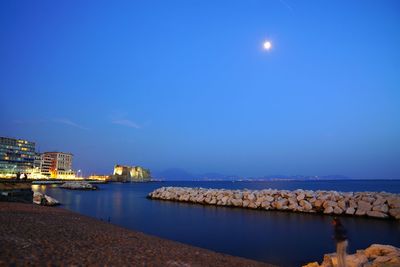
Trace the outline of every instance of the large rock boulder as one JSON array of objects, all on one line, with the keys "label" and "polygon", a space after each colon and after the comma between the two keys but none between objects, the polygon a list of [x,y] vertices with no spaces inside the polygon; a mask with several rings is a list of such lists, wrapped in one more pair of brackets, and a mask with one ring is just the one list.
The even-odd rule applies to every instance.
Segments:
[{"label": "large rock boulder", "polygon": [[302,200],[299,202],[300,206],[301,206],[305,209],[304,210],[308,211],[312,210],[312,207],[311,203],[310,203],[306,200]]},{"label": "large rock boulder", "polygon": [[326,208],[325,209],[323,212],[325,214],[332,214],[334,211],[333,207],[329,206]]},{"label": "large rock boulder", "polygon": [[269,202],[270,202],[274,201],[274,197],[270,196],[272,195],[267,195],[266,197],[265,195],[265,200]]},{"label": "large rock boulder", "polygon": [[288,200],[286,199],[280,199],[282,200],[278,200],[273,203],[273,207],[274,207],[279,210],[283,210],[288,209],[287,204],[288,204]]},{"label": "large rock boulder", "polygon": [[400,197],[389,197],[387,200],[388,203],[390,208],[400,208]]},{"label": "large rock boulder", "polygon": [[372,209],[372,205],[368,202],[362,200],[358,202],[358,210],[362,210],[366,212],[371,210]]},{"label": "large rock boulder", "polygon": [[332,207],[333,208],[337,206],[337,203],[334,201],[328,201],[328,200],[323,203],[323,208],[326,209],[329,207]]},{"label": "large rock boulder", "polygon": [[368,211],[367,214],[368,216],[378,218],[387,218],[388,216],[388,215],[382,212],[378,211]]},{"label": "large rock boulder", "polygon": [[233,206],[238,207],[242,206],[243,202],[242,199],[231,199],[231,202]]},{"label": "large rock boulder", "polygon": [[389,214],[393,217],[397,219],[400,219],[400,208],[393,208],[395,209],[390,209],[389,212]]},{"label": "large rock boulder", "polygon": [[343,213],[343,210],[339,207],[338,206],[334,207],[334,211],[333,209],[334,214],[339,215]]},{"label": "large rock boulder", "polygon": [[380,205],[373,206],[372,210],[377,211],[384,212],[382,213],[387,213],[389,209],[388,205],[384,204],[380,204]]},{"label": "large rock boulder", "polygon": [[353,215],[355,212],[355,208],[354,207],[351,207],[347,208],[345,213],[349,215]]},{"label": "large rock boulder", "polygon": [[270,209],[271,207],[271,202],[265,201],[264,200],[261,204],[261,207],[265,209]]},{"label": "large rock boulder", "polygon": [[38,205],[49,206],[55,206],[60,205],[59,201],[47,195],[43,194],[39,192],[34,192],[33,197],[33,203]]},{"label": "large rock boulder", "polygon": [[300,193],[297,197],[297,200],[300,201],[304,199],[305,198],[305,194],[304,193]]},{"label": "large rock boulder", "polygon": [[365,248],[364,254],[370,259],[374,259],[380,256],[387,256],[396,257],[400,257],[400,249],[390,245],[372,244],[374,245],[372,245],[366,249]]},{"label": "large rock boulder", "polygon": [[[354,254],[346,256],[346,267],[394,267],[400,266],[400,249],[393,246],[387,245],[374,244],[364,250],[359,250]],[[309,267],[337,267],[337,256],[335,252],[330,254],[325,254],[323,260],[323,261],[320,265],[316,262],[312,262],[302,266]]]},{"label": "large rock boulder", "polygon": [[339,200],[338,203],[338,207],[342,209],[342,210],[346,210],[346,201],[342,200]]}]

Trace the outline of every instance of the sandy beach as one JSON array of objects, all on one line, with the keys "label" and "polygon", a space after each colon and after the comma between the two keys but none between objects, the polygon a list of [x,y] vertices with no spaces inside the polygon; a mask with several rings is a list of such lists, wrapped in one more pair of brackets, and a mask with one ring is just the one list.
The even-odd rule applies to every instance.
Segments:
[{"label": "sandy beach", "polygon": [[94,265],[133,266],[273,266],[263,263],[223,254],[148,235],[123,228],[60,208],[38,206],[31,204],[0,202],[0,266],[18,265]]}]

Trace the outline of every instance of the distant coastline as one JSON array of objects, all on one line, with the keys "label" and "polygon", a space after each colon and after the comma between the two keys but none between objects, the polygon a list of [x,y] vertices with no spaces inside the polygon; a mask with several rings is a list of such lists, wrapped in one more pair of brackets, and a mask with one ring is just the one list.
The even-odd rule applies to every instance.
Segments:
[{"label": "distant coastline", "polygon": [[153,172],[153,179],[165,181],[223,181],[309,181],[322,181],[345,180],[399,180],[400,178],[360,178],[356,178],[340,174],[320,175],[298,175],[300,174],[292,175],[276,174],[260,176],[250,176],[228,175],[223,174],[219,173],[210,173],[194,174],[187,171],[183,169],[177,168],[173,168],[162,171],[157,171]]},{"label": "distant coastline", "polygon": [[155,178],[150,181],[157,182],[183,182],[187,181],[198,182],[268,182],[291,181],[299,181],[303,182],[312,181],[355,181],[393,181],[400,180],[400,178],[382,178],[384,179],[376,178],[345,178],[341,179],[323,178],[316,178],[312,179],[312,178],[307,179],[295,178],[260,178],[238,179],[221,179],[215,178],[217,179],[208,178],[186,179],[171,179]]}]

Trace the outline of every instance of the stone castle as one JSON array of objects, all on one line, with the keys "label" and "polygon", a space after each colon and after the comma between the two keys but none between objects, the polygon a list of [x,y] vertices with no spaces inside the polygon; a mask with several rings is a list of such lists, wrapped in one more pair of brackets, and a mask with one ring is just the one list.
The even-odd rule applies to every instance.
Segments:
[{"label": "stone castle", "polygon": [[143,168],[139,166],[133,166],[115,165],[113,175],[110,175],[110,181],[123,182],[141,182],[150,181],[151,176],[150,171],[150,170]]}]

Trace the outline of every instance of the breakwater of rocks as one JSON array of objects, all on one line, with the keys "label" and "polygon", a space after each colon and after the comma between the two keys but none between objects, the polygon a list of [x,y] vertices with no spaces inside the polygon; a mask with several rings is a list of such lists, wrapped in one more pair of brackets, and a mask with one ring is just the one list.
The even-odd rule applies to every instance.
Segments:
[{"label": "breakwater of rocks", "polygon": [[74,181],[70,182],[66,182],[61,185],[60,188],[66,189],[77,190],[96,190],[99,188],[95,185],[92,185],[91,183],[83,181]]},{"label": "breakwater of rocks", "polygon": [[256,190],[236,190],[216,189],[177,187],[161,187],[148,194],[149,198],[154,199],[195,203],[206,205],[228,206],[253,209],[291,211],[296,212],[317,213],[337,215],[343,215],[364,216],[380,218],[389,218],[400,219],[400,194],[396,194],[384,192],[350,192],[297,190],[293,191],[272,189]]},{"label": "breakwater of rocks", "polygon": [[[400,248],[388,245],[374,244],[364,250],[357,250],[355,254],[347,255],[345,258],[346,266],[361,266],[359,267],[366,266],[383,267],[396,266],[400,266]],[[324,254],[323,262],[320,264],[317,262],[308,263],[307,265],[303,265],[303,267],[327,267],[338,266],[338,261],[336,253]]]}]

